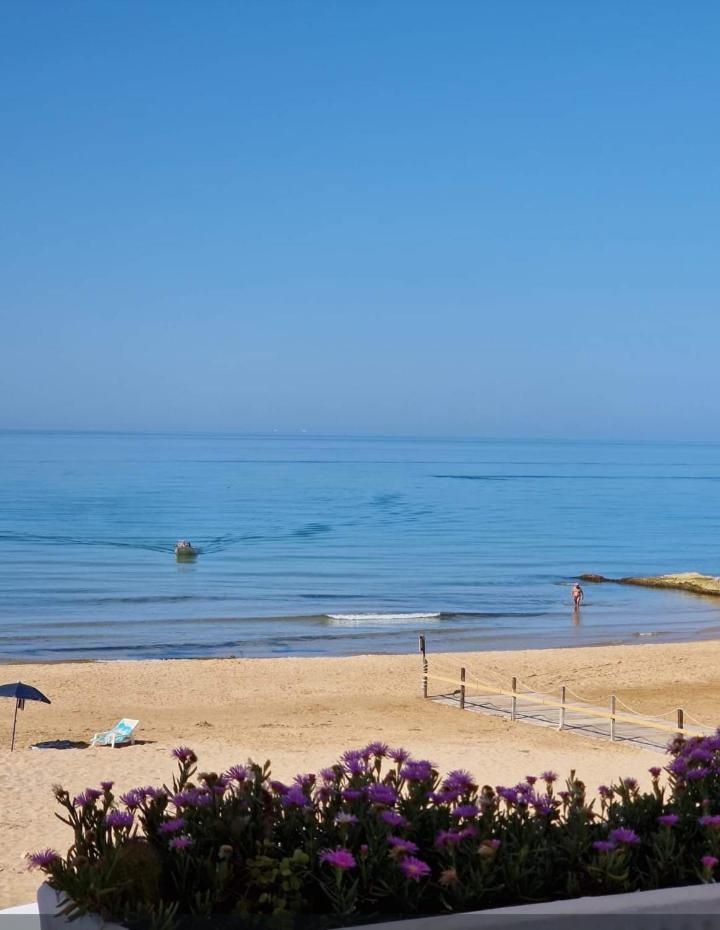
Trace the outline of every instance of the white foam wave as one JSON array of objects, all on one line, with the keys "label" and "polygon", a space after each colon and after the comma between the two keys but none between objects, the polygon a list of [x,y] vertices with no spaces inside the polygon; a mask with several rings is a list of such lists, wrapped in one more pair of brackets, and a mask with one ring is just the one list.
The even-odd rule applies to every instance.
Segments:
[{"label": "white foam wave", "polygon": [[435,620],[440,619],[441,613],[370,613],[348,614],[327,614],[329,620],[342,623],[383,623],[406,622],[413,622],[421,620]]}]

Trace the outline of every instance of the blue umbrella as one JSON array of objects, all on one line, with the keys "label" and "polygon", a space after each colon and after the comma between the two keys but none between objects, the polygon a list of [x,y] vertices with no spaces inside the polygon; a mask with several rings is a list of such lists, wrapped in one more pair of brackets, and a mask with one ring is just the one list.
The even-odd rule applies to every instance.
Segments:
[{"label": "blue umbrella", "polygon": [[26,700],[39,701],[49,704],[52,702],[37,689],[29,685],[19,682],[0,686],[0,697],[14,698],[16,702],[13,723],[11,746],[11,751],[14,751],[14,745],[17,715],[18,709],[23,710]]}]

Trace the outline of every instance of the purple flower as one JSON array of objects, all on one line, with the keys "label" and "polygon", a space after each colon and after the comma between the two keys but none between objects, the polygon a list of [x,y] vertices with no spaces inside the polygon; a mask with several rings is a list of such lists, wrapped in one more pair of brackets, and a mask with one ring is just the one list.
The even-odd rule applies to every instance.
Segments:
[{"label": "purple flower", "polygon": [[653,779],[659,778],[661,774],[661,768],[653,766],[648,770],[651,775]]},{"label": "purple flower", "polygon": [[390,835],[387,839],[388,844],[392,847],[395,852],[403,854],[410,854],[415,853],[419,850],[416,844],[406,839]]},{"label": "purple flower", "polygon": [[377,758],[381,758],[387,755],[389,748],[386,743],[379,741],[369,743],[364,752]]},{"label": "purple flower", "polygon": [[340,825],[347,824],[355,824],[358,822],[358,818],[354,814],[343,812],[339,812],[335,818],[335,823]]},{"label": "purple flower", "polygon": [[427,796],[429,800],[436,804],[441,805],[447,803],[458,801],[462,797],[462,792],[457,789],[445,789],[438,792],[429,792]]},{"label": "purple flower", "polygon": [[175,833],[185,828],[187,822],[182,818],[176,818],[160,824],[159,828],[159,832],[164,833]]},{"label": "purple flower", "polygon": [[620,827],[610,832],[609,839],[616,844],[635,845],[640,843],[640,838],[632,829]]},{"label": "purple flower", "polygon": [[170,840],[169,847],[174,850],[183,850],[192,846],[194,841],[188,836],[177,836]]},{"label": "purple flower", "polygon": [[73,806],[84,808],[93,804],[103,793],[94,788],[88,788],[73,799]]},{"label": "purple flower", "polygon": [[342,798],[346,800],[356,800],[360,799],[363,795],[362,790],[353,788],[349,788],[342,791]]},{"label": "purple flower", "polygon": [[508,788],[501,786],[496,786],[496,794],[511,805],[516,804],[518,801],[519,796],[517,790],[513,788]]},{"label": "purple flower", "polygon": [[627,777],[621,780],[622,785],[629,790],[633,791],[638,788],[638,782],[635,778]]},{"label": "purple flower", "polygon": [[454,845],[461,841],[462,837],[460,831],[445,830],[441,830],[436,834],[434,842],[436,847],[441,848],[448,846]]},{"label": "purple flower", "polygon": [[353,855],[349,850],[342,848],[338,848],[335,850],[326,850],[320,853],[320,859],[321,863],[326,863],[339,870],[347,870],[356,866],[356,861]]},{"label": "purple flower", "polygon": [[44,850],[27,855],[28,865],[28,869],[47,869],[56,861],[60,859],[58,853],[49,848]]},{"label": "purple flower", "polygon": [[120,800],[128,809],[133,810],[140,806],[141,801],[135,789],[134,789],[120,796]]},{"label": "purple flower", "polygon": [[541,778],[547,783],[551,784],[558,779],[558,774],[550,770],[549,770],[541,773]]},{"label": "purple flower", "polygon": [[323,781],[328,782],[335,782],[338,777],[338,773],[332,768],[325,768],[320,770],[320,776]]},{"label": "purple flower", "polygon": [[315,784],[317,779],[315,773],[308,773],[304,774],[300,774],[296,775],[293,781],[297,785],[303,788],[312,788]]},{"label": "purple flower", "polygon": [[612,798],[614,794],[614,790],[606,785],[600,785],[598,788],[598,792],[601,797],[606,800]]},{"label": "purple flower", "polygon": [[537,814],[541,816],[548,816],[555,812],[555,804],[549,799],[539,799],[533,803],[533,807]]},{"label": "purple flower", "polygon": [[699,818],[699,822],[702,826],[709,827],[712,829],[720,829],[720,815],[706,815]]},{"label": "purple flower", "polygon": [[680,819],[678,815],[672,814],[665,814],[667,815],[662,815],[657,818],[658,823],[663,826],[673,827],[678,823]]},{"label": "purple flower", "polygon": [[424,877],[428,876],[431,871],[430,867],[424,862],[412,856],[407,856],[399,862],[399,866],[406,878],[413,881],[418,882]]},{"label": "purple flower", "polygon": [[688,767],[687,763],[684,758],[678,757],[669,764],[668,769],[672,774],[683,777],[687,773]]},{"label": "purple flower", "polygon": [[102,781],[101,784],[101,788],[105,791],[109,792],[112,788],[114,783],[113,781]]},{"label": "purple flower", "polygon": [[106,816],[105,821],[106,826],[119,829],[132,827],[134,820],[133,814],[128,811],[111,810]]},{"label": "purple flower", "polygon": [[527,775],[525,778],[526,782],[531,786],[533,786],[537,781],[538,780],[536,776]]},{"label": "purple flower", "polygon": [[593,842],[592,846],[596,850],[600,852],[609,852],[616,848],[615,842],[601,840],[599,841]]},{"label": "purple flower", "polygon": [[304,793],[302,788],[297,785],[292,785],[282,797],[282,802],[283,806],[288,807],[292,806],[297,807],[306,807],[311,803],[309,798]]},{"label": "purple flower", "polygon": [[718,865],[719,859],[711,855],[706,855],[701,858],[701,863],[706,870],[711,871]]},{"label": "purple flower", "polygon": [[710,774],[710,769],[706,767],[697,767],[699,768],[690,769],[687,773],[686,777],[688,781],[694,780],[695,781],[700,780],[706,777]]},{"label": "purple flower", "polygon": [[451,813],[451,816],[458,818],[474,818],[480,813],[479,808],[472,804],[458,805]]},{"label": "purple flower", "polygon": [[228,769],[225,775],[227,779],[241,783],[247,780],[248,776],[248,770],[245,766],[239,765],[235,765]]},{"label": "purple flower", "polygon": [[277,794],[282,795],[286,794],[289,790],[288,786],[281,782],[272,779],[269,783],[271,790]]},{"label": "purple flower", "polygon": [[477,786],[472,776],[467,772],[463,770],[452,770],[447,776],[443,784],[444,788],[466,792],[473,791]]},{"label": "purple flower", "polygon": [[563,790],[558,792],[558,796],[563,802],[567,802],[570,798],[570,792],[566,790]]},{"label": "purple flower", "polygon": [[410,757],[409,752],[403,748],[399,747],[400,748],[390,749],[388,752],[388,756],[394,761],[399,764],[406,762]]},{"label": "purple flower", "polygon": [[432,763],[426,760],[421,760],[417,761],[407,761],[400,772],[400,776],[410,782],[420,782],[430,780],[433,776],[433,768]]},{"label": "purple flower", "polygon": [[391,806],[395,804],[397,800],[397,793],[389,785],[374,783],[369,786],[367,790],[368,797],[371,803],[375,804]]},{"label": "purple flower", "polygon": [[387,824],[394,827],[408,826],[408,822],[405,817],[395,811],[385,810],[380,813],[380,818]]},{"label": "purple flower", "polygon": [[171,755],[179,761],[185,763],[189,761],[194,762],[198,760],[195,754],[189,747],[182,746],[174,748],[171,752]]},{"label": "purple flower", "polygon": [[712,761],[713,757],[713,752],[701,746],[699,746],[692,751],[689,756],[689,761],[699,761],[705,763]]}]

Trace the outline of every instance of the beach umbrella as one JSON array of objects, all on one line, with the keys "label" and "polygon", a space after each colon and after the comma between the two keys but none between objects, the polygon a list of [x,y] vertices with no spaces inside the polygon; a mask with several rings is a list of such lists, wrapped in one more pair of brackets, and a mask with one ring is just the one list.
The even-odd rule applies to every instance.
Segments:
[{"label": "beach umbrella", "polygon": [[13,723],[11,745],[11,751],[14,751],[14,744],[18,709],[23,710],[26,700],[39,701],[49,704],[52,702],[37,689],[29,685],[19,682],[0,686],[0,697],[14,698],[16,702]]}]

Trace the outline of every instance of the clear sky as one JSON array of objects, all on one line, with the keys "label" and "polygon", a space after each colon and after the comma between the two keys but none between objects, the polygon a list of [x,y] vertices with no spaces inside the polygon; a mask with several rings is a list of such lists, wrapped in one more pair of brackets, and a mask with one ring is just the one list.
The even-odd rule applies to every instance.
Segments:
[{"label": "clear sky", "polygon": [[720,439],[720,311],[720,2],[654,0],[211,0],[113,0],[1,0],[0,22],[0,427],[187,428],[441,435]]}]

